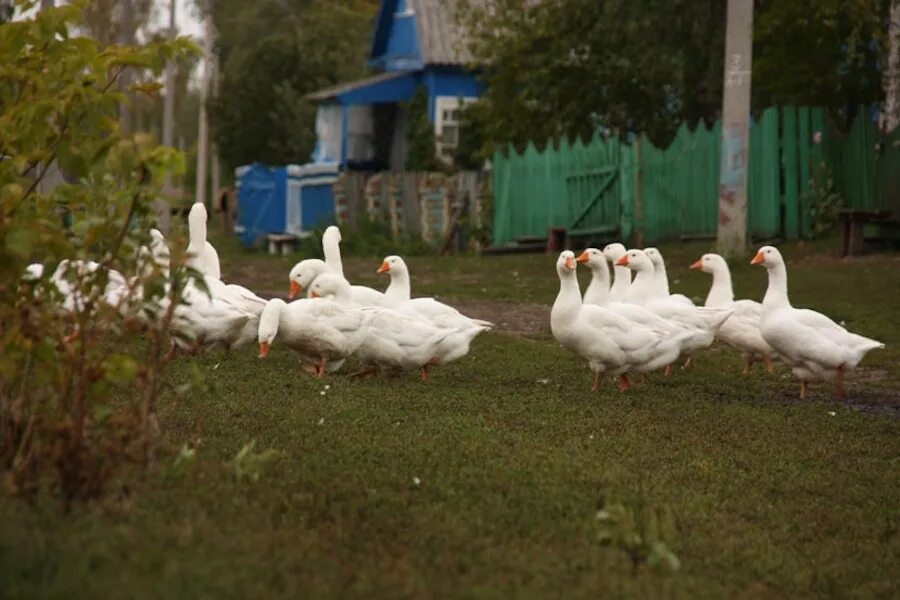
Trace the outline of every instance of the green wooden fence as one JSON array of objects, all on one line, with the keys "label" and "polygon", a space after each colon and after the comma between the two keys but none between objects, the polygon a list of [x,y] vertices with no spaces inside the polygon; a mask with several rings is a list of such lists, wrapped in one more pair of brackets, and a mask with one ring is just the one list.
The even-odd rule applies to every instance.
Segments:
[{"label": "green wooden fence", "polygon": [[[596,137],[587,143],[562,141],[539,151],[531,142],[521,155],[511,147],[494,155],[494,245],[504,245],[526,237],[544,237],[551,226],[595,233],[599,236],[648,243],[681,237],[714,236],[717,228],[721,127],[718,122],[711,130],[701,125],[692,130],[683,124],[667,148],[658,148],[641,136],[632,144]],[[900,129],[887,136],[879,134],[870,119],[858,118],[850,132],[843,135],[826,120],[824,109],[804,107],[772,108],[766,110],[751,128],[748,192],[748,227],[750,235],[758,239],[781,236],[792,240],[812,234],[812,205],[830,182],[847,206],[863,209],[900,209]]]}]

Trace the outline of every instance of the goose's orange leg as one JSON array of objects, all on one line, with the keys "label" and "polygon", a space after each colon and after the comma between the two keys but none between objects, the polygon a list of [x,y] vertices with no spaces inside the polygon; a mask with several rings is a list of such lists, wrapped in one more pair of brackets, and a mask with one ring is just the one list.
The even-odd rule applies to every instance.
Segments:
[{"label": "goose's orange leg", "polygon": [[603,377],[602,373],[599,371],[595,373],[595,375],[591,391],[595,392],[600,389],[600,387]]},{"label": "goose's orange leg", "polygon": [[839,398],[845,398],[846,396],[844,385],[844,368],[839,366],[837,374],[837,378],[835,382],[835,395]]},{"label": "goose's orange leg", "polygon": [[631,389],[631,383],[629,379],[627,374],[620,374],[619,377],[619,388],[621,392],[627,391]]},{"label": "goose's orange leg", "polygon": [[772,361],[770,356],[766,355],[764,355],[763,359],[767,367],[767,369],[770,374],[774,373],[774,371]]},{"label": "goose's orange leg", "polygon": [[667,365],[664,372],[664,376],[666,377],[670,377],[672,372],[672,365],[670,364],[671,365]]},{"label": "goose's orange leg", "polygon": [[802,400],[806,398],[808,390],[808,382],[804,381],[801,381],[800,395],[800,399]]}]

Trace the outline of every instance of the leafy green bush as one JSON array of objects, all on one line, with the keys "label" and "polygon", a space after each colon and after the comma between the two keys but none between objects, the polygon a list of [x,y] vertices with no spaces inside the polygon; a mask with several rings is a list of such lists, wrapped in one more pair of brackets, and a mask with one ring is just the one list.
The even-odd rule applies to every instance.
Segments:
[{"label": "leafy green bush", "polygon": [[407,155],[405,165],[407,171],[438,171],[443,169],[444,165],[437,157],[434,127],[428,116],[428,107],[429,97],[427,89],[423,86],[419,86],[412,98],[406,105],[408,127],[407,132]]},{"label": "leafy green bush", "polygon": [[831,169],[822,163],[814,168],[814,173],[810,180],[809,188],[804,193],[801,199],[801,204],[808,213],[811,226],[809,235],[813,238],[819,237],[832,229],[837,222],[839,210],[844,204],[843,198],[836,189]]},{"label": "leafy green bush", "polygon": [[[349,256],[382,257],[394,254],[405,256],[427,255],[433,253],[433,248],[420,237],[404,237],[394,241],[389,224],[365,218],[352,230],[347,227],[342,227],[342,241],[340,245],[342,255]],[[304,240],[299,249],[300,253],[308,257],[324,258],[321,240],[324,228],[313,230],[311,235]]]},{"label": "leafy green bush", "polygon": [[[180,155],[141,136],[125,137],[119,130],[115,112],[123,98],[114,85],[125,68],[158,74],[168,58],[194,50],[187,40],[153,43],[143,47],[99,46],[95,40],[72,35],[86,4],[77,0],[68,5],[42,10],[32,17],[0,25],[0,63],[5,73],[0,83],[0,339],[0,469],[7,492],[29,496],[45,489],[59,494],[66,503],[99,495],[122,466],[128,463],[153,464],[156,428],[155,405],[172,340],[171,321],[188,276],[182,267],[183,252],[173,251],[171,285],[146,250],[155,218],[150,209],[166,173],[184,169]],[[159,85],[140,82],[130,87],[134,93],[154,93]],[[48,180],[58,170],[65,178],[54,187]],[[119,281],[118,294],[109,294],[112,280]],[[33,9],[33,2],[19,2],[19,10]],[[22,277],[29,264],[40,263],[30,268],[31,277]],[[55,270],[66,259],[70,268]]]},{"label": "leafy green bush", "polygon": [[598,529],[597,538],[600,543],[616,548],[628,556],[633,574],[638,572],[642,565],[672,573],[680,570],[680,561],[669,546],[675,535],[675,521],[670,509],[666,506],[658,507],[646,506],[642,500],[633,504],[609,503],[596,513],[596,520]]}]

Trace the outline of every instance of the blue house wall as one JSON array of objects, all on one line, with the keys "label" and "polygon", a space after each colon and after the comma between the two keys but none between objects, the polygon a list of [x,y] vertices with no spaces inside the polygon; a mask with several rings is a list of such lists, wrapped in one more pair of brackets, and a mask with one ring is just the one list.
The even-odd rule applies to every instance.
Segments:
[{"label": "blue house wall", "polygon": [[480,97],[484,90],[484,84],[477,79],[473,74],[458,67],[450,67],[436,66],[427,68],[423,73],[422,82],[427,88],[430,100],[429,105],[429,118],[432,124],[435,120],[435,97],[440,96],[465,97]]}]

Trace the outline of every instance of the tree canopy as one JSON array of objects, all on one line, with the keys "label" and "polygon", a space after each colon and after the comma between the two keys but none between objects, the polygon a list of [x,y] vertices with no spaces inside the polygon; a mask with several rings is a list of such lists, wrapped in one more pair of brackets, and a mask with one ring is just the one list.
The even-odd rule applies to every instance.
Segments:
[{"label": "tree canopy", "polygon": [[218,94],[212,106],[212,126],[222,160],[229,169],[255,161],[271,164],[304,163],[308,161],[315,143],[315,105],[303,97],[318,89],[364,76],[373,19],[379,3],[375,0],[350,0],[346,2],[332,2],[328,0],[302,0],[246,2],[242,0],[220,0],[215,3],[213,17],[219,35],[217,45],[222,74]]},{"label": "tree canopy", "polygon": [[[479,110],[471,111],[487,143],[482,151],[488,154],[495,145],[564,136],[589,137],[601,126],[620,134],[644,131],[655,143],[666,143],[682,121],[712,123],[721,111],[726,3],[721,0],[553,0],[469,0],[460,13],[464,26],[472,33],[471,46],[488,88]],[[851,113],[859,104],[877,102],[882,96],[876,61],[882,49],[889,0],[757,0],[754,33],[753,109],[758,111],[777,102],[826,106],[836,113]]]}]

